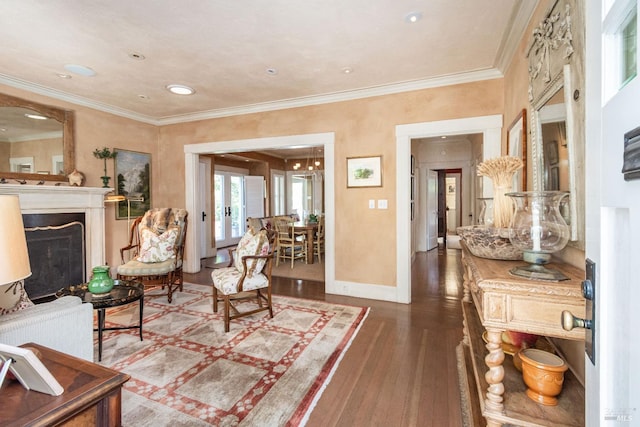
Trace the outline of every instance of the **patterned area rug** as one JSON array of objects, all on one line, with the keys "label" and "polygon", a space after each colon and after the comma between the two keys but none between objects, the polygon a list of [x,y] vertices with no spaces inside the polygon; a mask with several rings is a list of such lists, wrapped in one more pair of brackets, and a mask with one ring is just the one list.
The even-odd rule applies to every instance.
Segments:
[{"label": "patterned area rug", "polygon": [[[304,425],[309,414],[368,313],[368,308],[332,304],[320,301],[274,296],[274,318],[270,319],[266,311],[231,322],[231,331],[225,335],[221,313],[212,313],[211,286],[185,284],[184,292],[175,293],[173,304],[168,304],[165,298],[145,298],[143,332],[144,341],[140,341],[137,329],[104,332],[102,365],[130,374],[131,378],[123,387],[123,425],[128,426],[291,426]],[[137,325],[138,303],[107,310],[107,326]]]}]

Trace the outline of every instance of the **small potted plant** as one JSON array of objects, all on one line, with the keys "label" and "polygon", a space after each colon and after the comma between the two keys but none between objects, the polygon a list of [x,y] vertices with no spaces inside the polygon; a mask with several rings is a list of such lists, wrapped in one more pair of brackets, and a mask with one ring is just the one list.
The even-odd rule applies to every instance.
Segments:
[{"label": "small potted plant", "polygon": [[111,159],[116,158],[117,152],[113,151],[106,147],[100,149],[96,149],[93,153],[96,158],[104,160],[104,174],[101,178],[103,182],[103,188],[109,188],[110,176],[107,175],[107,159]]},{"label": "small potted plant", "polygon": [[308,217],[308,222],[311,223],[318,223],[318,216],[314,214],[310,214]]}]

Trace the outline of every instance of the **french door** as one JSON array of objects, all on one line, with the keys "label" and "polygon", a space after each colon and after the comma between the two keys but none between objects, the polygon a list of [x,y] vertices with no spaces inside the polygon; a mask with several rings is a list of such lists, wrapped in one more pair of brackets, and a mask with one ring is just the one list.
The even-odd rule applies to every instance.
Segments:
[{"label": "french door", "polygon": [[242,175],[236,173],[221,171],[217,171],[214,176],[215,196],[215,224],[216,248],[232,246],[238,243],[244,231],[244,224],[245,222],[243,204],[244,196],[244,183]]}]

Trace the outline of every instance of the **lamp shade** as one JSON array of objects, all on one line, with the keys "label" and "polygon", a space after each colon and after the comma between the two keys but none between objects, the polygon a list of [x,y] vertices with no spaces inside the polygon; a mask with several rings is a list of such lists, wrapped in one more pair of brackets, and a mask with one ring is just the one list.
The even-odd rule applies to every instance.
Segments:
[{"label": "lamp shade", "polygon": [[30,276],[31,272],[24,227],[20,207],[18,195],[0,195],[0,285],[12,283]]}]

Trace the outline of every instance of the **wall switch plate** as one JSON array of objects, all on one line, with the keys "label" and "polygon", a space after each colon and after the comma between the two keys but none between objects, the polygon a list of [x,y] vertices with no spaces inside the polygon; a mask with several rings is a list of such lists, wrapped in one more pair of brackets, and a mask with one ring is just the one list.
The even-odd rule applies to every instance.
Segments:
[{"label": "wall switch plate", "polygon": [[375,202],[376,201],[372,199],[370,200],[369,201],[369,209],[375,209],[376,205]]},{"label": "wall switch plate", "polygon": [[385,199],[380,199],[382,200],[378,200],[378,209],[387,209],[388,207],[388,201]]}]

